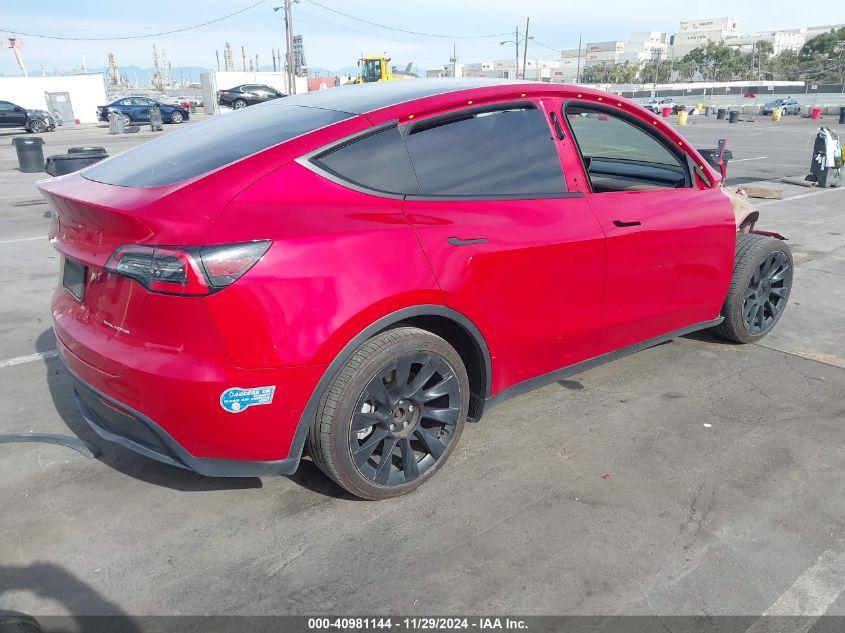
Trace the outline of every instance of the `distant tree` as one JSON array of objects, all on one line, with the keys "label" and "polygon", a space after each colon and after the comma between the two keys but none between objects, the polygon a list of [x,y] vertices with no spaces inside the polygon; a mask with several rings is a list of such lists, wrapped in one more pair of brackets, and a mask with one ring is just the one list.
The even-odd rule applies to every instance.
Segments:
[{"label": "distant tree", "polygon": [[841,42],[845,41],[845,27],[843,27],[817,36],[805,43],[801,50],[801,55],[807,58],[817,55],[829,58],[838,56],[839,52],[837,49]]}]

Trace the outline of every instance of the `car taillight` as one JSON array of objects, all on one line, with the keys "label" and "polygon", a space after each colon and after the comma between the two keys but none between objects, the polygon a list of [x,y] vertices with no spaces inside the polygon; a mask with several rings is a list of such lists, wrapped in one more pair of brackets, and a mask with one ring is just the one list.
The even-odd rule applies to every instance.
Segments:
[{"label": "car taillight", "polygon": [[105,267],[107,271],[136,280],[152,292],[190,296],[204,296],[220,290],[230,285],[248,271],[268,251],[271,241],[255,241],[255,242],[199,247],[172,248],[129,245],[118,247],[109,259]]},{"label": "car taillight", "polygon": [[218,91],[218,96],[223,96],[228,95],[228,91],[223,90],[219,90],[221,91]]}]

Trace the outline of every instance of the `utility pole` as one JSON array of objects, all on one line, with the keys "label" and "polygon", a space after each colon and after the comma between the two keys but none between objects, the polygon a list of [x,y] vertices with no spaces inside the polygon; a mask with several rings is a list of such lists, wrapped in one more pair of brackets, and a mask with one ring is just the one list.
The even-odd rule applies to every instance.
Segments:
[{"label": "utility pole", "polygon": [[515,73],[517,80],[519,77],[519,29],[517,25],[515,28],[515,37],[514,41],[515,47]]},{"label": "utility pole", "polygon": [[523,66],[522,74],[522,78],[525,79],[526,75],[527,53],[527,48],[529,36],[529,27],[530,17],[526,17],[526,26],[524,36]]},{"label": "utility pole", "polygon": [[245,52],[245,48],[242,44],[242,66],[243,72],[247,72],[247,60]]},{"label": "utility pole", "polygon": [[580,82],[580,69],[581,63],[582,41],[582,36],[583,35],[579,34],[578,51],[577,63],[576,76],[576,84]]},{"label": "utility pole", "polygon": [[219,72],[220,70],[220,63],[219,50],[215,50],[216,60],[217,71]]},{"label": "utility pole", "polygon": [[659,80],[659,73],[660,63],[662,55],[662,49],[655,49],[656,60],[654,78],[654,85],[655,93],[657,90],[657,84]]},{"label": "utility pole", "polygon": [[288,94],[292,95],[296,93],[295,72],[295,68],[293,56],[293,35],[292,14],[291,10],[292,0],[284,0],[284,8],[286,39],[286,60],[288,84]]},{"label": "utility pole", "polygon": [[285,29],[285,41],[286,47],[285,66],[287,89],[289,95],[295,94],[296,89],[295,70],[295,66],[293,52],[293,35],[292,14],[291,10],[292,4],[300,0],[284,0],[284,5],[281,7],[273,7],[273,12],[283,10]]},{"label": "utility pole", "polygon": [[255,71],[258,72],[259,72],[259,56],[257,53],[255,56]]}]

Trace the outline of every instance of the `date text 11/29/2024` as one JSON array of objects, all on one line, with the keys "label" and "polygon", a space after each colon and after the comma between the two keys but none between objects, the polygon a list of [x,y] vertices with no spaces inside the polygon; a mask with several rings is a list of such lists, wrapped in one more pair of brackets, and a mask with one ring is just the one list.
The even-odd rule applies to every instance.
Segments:
[{"label": "date text 11/29/2024", "polygon": [[520,618],[500,617],[464,617],[413,617],[393,618],[387,617],[309,618],[307,626],[309,630],[390,630],[388,629],[439,631],[446,630],[527,630],[527,624],[525,620]]}]

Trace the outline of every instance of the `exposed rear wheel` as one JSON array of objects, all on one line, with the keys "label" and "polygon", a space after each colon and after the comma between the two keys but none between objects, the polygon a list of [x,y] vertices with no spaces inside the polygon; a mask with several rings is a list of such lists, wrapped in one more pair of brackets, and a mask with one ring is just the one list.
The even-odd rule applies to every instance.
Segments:
[{"label": "exposed rear wheel", "polygon": [[758,340],[767,334],[775,325],[785,310],[791,289],[793,277],[793,264],[790,250],[782,240],[754,234],[741,234],[737,236],[733,277],[721,314],[724,318],[723,323],[713,329],[715,333],[729,340],[746,343]]},{"label": "exposed rear wheel", "polygon": [[33,119],[29,125],[29,130],[30,132],[38,134],[46,132],[47,128],[46,124],[43,120],[37,119]]},{"label": "exposed rear wheel", "polygon": [[445,340],[429,332],[411,327],[401,327],[378,334],[356,350],[332,382],[322,400],[308,436],[308,450],[318,467],[350,493],[365,499],[385,499],[410,492],[434,475],[452,452],[461,434],[468,410],[469,384],[466,371],[459,355]]},{"label": "exposed rear wheel", "polygon": [[183,120],[183,116],[181,112],[175,111],[171,114],[170,121],[173,124],[180,124]]},{"label": "exposed rear wheel", "polygon": [[247,105],[246,101],[243,100],[243,99],[239,99],[235,101],[233,105],[234,109],[240,109],[246,107]]}]

